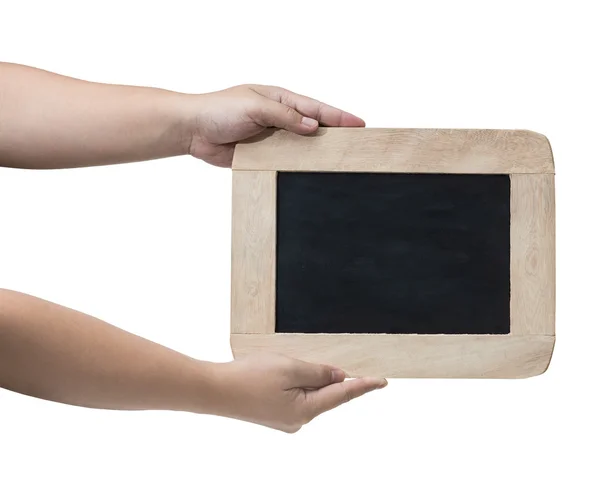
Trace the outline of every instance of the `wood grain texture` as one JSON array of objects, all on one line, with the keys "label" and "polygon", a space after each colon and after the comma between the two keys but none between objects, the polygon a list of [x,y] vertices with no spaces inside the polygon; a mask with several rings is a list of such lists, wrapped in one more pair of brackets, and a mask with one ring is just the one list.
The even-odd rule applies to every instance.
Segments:
[{"label": "wood grain texture", "polygon": [[231,333],[275,333],[275,278],[276,172],[233,172],[232,208],[232,260],[231,283]]},{"label": "wood grain texture", "polygon": [[233,164],[233,170],[331,171],[346,172],[460,173],[486,173],[507,174],[530,173],[554,173],[554,167],[551,148],[546,137],[538,133],[524,130],[404,129],[338,128],[320,128],[315,135],[301,136],[282,130],[272,130],[236,146]]},{"label": "wood grain texture", "polygon": [[252,335],[232,334],[231,345],[235,358],[262,351],[276,352],[314,363],[330,364],[342,368],[352,377],[362,376],[428,378],[524,378],[541,374],[548,368],[554,345],[554,337],[541,335],[518,336],[506,335],[484,335],[480,336],[460,335],[449,336],[441,335],[319,335],[286,334]]},{"label": "wood grain texture", "polygon": [[554,175],[512,175],[511,180],[511,333],[522,335],[536,334],[551,335],[555,334],[555,218]]}]

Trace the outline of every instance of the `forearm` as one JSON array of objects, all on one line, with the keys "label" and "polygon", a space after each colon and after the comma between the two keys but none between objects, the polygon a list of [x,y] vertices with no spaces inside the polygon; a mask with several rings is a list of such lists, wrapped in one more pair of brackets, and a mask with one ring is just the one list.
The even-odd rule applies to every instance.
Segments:
[{"label": "forearm", "polygon": [[189,129],[192,122],[187,121],[187,106],[199,96],[186,95],[159,89],[94,83],[66,77],[30,67],[0,62],[0,166],[42,169],[77,167],[139,161],[173,156],[187,153],[191,136]]},{"label": "forearm", "polygon": [[100,320],[76,311],[25,294],[0,289],[0,386],[17,392],[55,401],[89,407],[112,409],[157,409],[190,411],[200,413],[213,413],[222,406],[222,396],[217,388],[218,368],[223,365],[199,361],[114,327]]}]

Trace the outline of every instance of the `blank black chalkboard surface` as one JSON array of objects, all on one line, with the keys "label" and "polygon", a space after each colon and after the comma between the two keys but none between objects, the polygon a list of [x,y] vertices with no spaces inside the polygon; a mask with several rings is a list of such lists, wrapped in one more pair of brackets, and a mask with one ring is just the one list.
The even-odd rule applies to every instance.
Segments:
[{"label": "blank black chalkboard surface", "polygon": [[260,350],[280,352],[303,360],[340,366],[351,375],[395,377],[530,377],[546,371],[554,346],[555,266],[554,167],[550,146],[543,134],[514,130],[359,129],[325,128],[310,136],[299,136],[278,129],[236,146],[233,168],[231,343],[235,357]]},{"label": "blank black chalkboard surface", "polygon": [[510,182],[507,175],[351,173],[305,173],[283,172],[277,175],[276,305],[275,333],[302,333],[508,334],[510,330]]}]

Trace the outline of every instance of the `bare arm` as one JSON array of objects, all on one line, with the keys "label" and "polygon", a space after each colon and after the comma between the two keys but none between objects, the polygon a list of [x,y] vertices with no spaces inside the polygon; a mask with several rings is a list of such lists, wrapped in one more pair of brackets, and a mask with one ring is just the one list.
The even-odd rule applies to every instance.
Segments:
[{"label": "bare arm", "polygon": [[250,421],[292,433],[321,413],[386,384],[383,379],[365,378],[345,381],[344,372],[328,366],[310,364],[281,356],[265,355],[227,363],[211,363],[197,360],[121,330],[93,317],[26,294],[0,289],[0,387],[45,399],[88,407],[131,410],[151,409],[184,411],[215,414]]},{"label": "bare arm", "polygon": [[[385,384],[385,380],[369,378],[346,381],[344,372],[328,366],[310,364],[280,356],[268,355],[221,364],[199,361],[118,329],[90,316],[28,295],[0,289],[0,387],[42,398],[84,406],[115,409],[166,409],[216,414],[250,421],[293,432],[320,413]],[[107,85],[81,81],[23,66],[0,63],[0,166],[44,169],[111,164],[172,156],[187,153],[218,166],[230,166],[235,143],[273,126],[304,134],[314,132],[320,123],[329,126],[364,126],[363,120],[338,109],[278,87],[246,85],[204,95],[181,94],[157,89]]]},{"label": "bare arm", "polygon": [[36,168],[53,168],[87,166],[144,160],[179,155],[188,152],[190,134],[185,132],[182,115],[183,95],[159,89],[92,83],[20,65],[0,63],[0,165],[11,167]]},{"label": "bare arm", "polygon": [[79,80],[16,64],[0,63],[0,166],[43,169],[90,166],[147,160],[189,153],[212,164],[229,167],[233,154],[233,149],[237,141],[256,135],[267,127],[279,127],[303,134],[315,131],[319,123],[330,126],[363,126],[364,122],[359,118],[310,98],[276,87],[256,85],[246,85],[208,94],[183,94],[160,89],[95,83]]}]

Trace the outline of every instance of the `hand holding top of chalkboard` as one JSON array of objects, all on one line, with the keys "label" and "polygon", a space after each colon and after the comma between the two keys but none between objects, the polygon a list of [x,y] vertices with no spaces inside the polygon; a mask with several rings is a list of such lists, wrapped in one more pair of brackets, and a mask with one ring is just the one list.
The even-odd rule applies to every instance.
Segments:
[{"label": "hand holding top of chalkboard", "polygon": [[258,85],[242,85],[206,94],[188,94],[153,88],[88,82],[21,65],[0,62],[0,91],[3,95],[0,119],[4,126],[0,136],[0,166],[41,169],[71,168],[141,161],[188,154],[220,167],[231,167],[235,143],[258,135],[267,127],[282,128],[301,135],[314,133],[319,125],[330,126],[363,127],[364,121],[346,112],[278,87]]},{"label": "hand holding top of chalkboard", "polygon": [[212,164],[223,167],[231,167],[235,143],[257,135],[269,127],[281,128],[301,135],[313,133],[320,125],[334,127],[363,127],[366,123],[358,117],[305,96],[300,95],[279,87],[258,85],[242,85],[217,92],[202,95],[189,106],[191,114],[191,126],[189,130],[192,136],[189,150],[190,154]]}]

